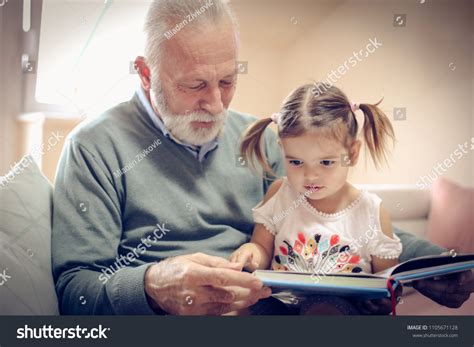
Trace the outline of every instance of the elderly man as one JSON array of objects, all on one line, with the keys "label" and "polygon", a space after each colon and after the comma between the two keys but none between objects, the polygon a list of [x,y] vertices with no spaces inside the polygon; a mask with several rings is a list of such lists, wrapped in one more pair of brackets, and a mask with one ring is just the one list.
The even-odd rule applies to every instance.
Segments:
[{"label": "elderly man", "polygon": [[[239,43],[236,21],[226,1],[161,0],[151,3],[145,25],[146,41],[145,56],[135,60],[142,85],[132,99],[111,109],[89,123],[81,126],[70,135],[59,164],[54,199],[53,244],[53,265],[61,312],[65,314],[221,314],[246,308],[271,295],[271,291],[257,279],[226,259],[236,248],[249,239],[253,228],[251,210],[262,198],[270,183],[239,163],[238,147],[240,135],[254,118],[228,109],[236,87],[236,65]],[[401,233],[400,237],[408,251],[401,256],[407,258],[432,253],[441,253],[442,249]],[[267,131],[264,140],[267,156],[274,171],[283,175],[283,167],[274,133]],[[445,298],[436,296],[443,290],[425,284],[425,294],[446,304]],[[365,309],[373,313],[383,306],[369,302]],[[455,306],[465,301],[470,294],[459,293]],[[437,283],[438,287],[451,285],[461,278]],[[271,303],[271,298],[259,302]]]}]

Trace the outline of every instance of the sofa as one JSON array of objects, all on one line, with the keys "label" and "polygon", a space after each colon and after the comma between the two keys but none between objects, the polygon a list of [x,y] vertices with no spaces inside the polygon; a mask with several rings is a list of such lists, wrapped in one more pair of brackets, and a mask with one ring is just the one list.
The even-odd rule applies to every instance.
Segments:
[{"label": "sofa", "polygon": [[[52,186],[41,172],[31,156],[25,156],[7,175],[0,178],[0,315],[59,315],[59,309],[52,276],[51,265]],[[436,219],[436,209],[443,208],[447,198],[449,206],[456,207],[456,203],[465,205],[472,210],[472,202],[473,190],[460,187],[445,181],[440,189],[449,193],[443,193],[440,197],[429,190],[421,190],[414,186],[392,185],[368,185],[359,187],[377,193],[390,212],[395,226],[457,252],[474,252],[472,248],[472,234],[466,225],[465,216],[455,218],[455,222],[460,223],[455,232],[442,224],[447,218]],[[397,309],[399,315],[474,315],[474,295],[458,309],[452,309],[441,306],[423,296],[413,289],[404,288],[405,294]],[[441,204],[433,204],[433,198],[436,202],[441,198]],[[436,227],[442,227],[441,231],[435,231]],[[460,213],[458,208],[452,214]],[[453,191],[458,195],[450,196]]]}]

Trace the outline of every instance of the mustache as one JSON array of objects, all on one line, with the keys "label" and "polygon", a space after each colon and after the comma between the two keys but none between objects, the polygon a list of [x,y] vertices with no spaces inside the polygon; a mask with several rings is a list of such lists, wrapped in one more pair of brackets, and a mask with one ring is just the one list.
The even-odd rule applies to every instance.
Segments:
[{"label": "mustache", "polygon": [[202,112],[193,112],[183,115],[177,115],[177,117],[186,117],[186,121],[189,122],[217,122],[225,120],[225,119],[227,115],[227,111],[222,111],[222,112],[216,115],[212,115],[208,113]]}]

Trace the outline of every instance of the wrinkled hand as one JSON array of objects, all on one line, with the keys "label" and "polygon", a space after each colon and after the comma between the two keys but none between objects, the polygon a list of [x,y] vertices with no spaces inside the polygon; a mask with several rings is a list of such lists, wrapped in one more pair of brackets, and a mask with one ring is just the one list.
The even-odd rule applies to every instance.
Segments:
[{"label": "wrinkled hand", "polygon": [[[381,299],[377,299],[365,301],[356,301],[355,306],[359,311],[363,315],[387,315],[392,312],[391,298],[383,298]],[[401,296],[403,291],[402,285],[399,285],[395,290],[395,297],[397,298]]]},{"label": "wrinkled hand", "polygon": [[250,274],[241,272],[241,266],[219,257],[210,256],[202,253],[196,253],[190,255],[180,256],[166,259],[149,267],[145,275],[145,292],[152,308],[159,309],[174,315],[218,315],[245,308],[254,304],[260,299],[271,296],[271,290],[263,286],[262,282]]},{"label": "wrinkled hand", "polygon": [[416,281],[413,283],[413,287],[425,296],[441,305],[451,308],[457,308],[461,307],[463,303],[469,299],[470,294],[474,292],[474,273],[470,270],[452,274],[435,278]]},{"label": "wrinkled hand", "polygon": [[235,251],[234,251],[230,257],[230,262],[239,264],[241,267],[241,269],[244,268],[248,271],[253,272],[258,268],[260,260],[260,254],[257,247],[251,243],[244,244]]}]

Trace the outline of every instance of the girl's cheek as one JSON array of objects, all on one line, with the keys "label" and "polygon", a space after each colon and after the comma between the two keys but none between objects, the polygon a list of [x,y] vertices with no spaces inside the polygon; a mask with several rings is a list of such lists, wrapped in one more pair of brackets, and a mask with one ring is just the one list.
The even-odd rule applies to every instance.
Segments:
[{"label": "girl's cheek", "polygon": [[344,170],[338,170],[340,171],[336,174],[338,179],[338,180],[343,181],[347,180],[348,174],[348,170],[346,169]]}]

